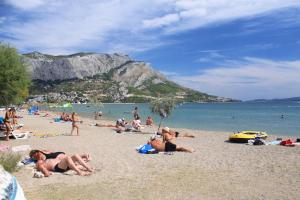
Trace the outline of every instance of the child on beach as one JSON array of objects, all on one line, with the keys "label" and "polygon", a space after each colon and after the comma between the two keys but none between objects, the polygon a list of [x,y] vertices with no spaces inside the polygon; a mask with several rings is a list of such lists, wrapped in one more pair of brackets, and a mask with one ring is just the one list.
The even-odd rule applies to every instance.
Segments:
[{"label": "child on beach", "polygon": [[72,126],[71,135],[73,135],[73,132],[76,127],[77,132],[77,136],[79,136],[79,129],[78,122],[82,123],[83,122],[79,120],[77,113],[73,112],[71,117],[72,121]]}]

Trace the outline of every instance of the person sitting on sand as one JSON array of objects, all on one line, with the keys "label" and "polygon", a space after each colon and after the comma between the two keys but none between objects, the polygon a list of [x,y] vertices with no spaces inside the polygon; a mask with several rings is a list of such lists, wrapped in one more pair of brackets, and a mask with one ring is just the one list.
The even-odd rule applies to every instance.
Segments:
[{"label": "person sitting on sand", "polygon": [[79,120],[77,113],[73,112],[72,115],[71,120],[72,118],[72,126],[71,135],[73,135],[73,132],[76,127],[77,130],[77,136],[79,136],[79,128],[78,123],[80,122],[81,123],[83,122]]},{"label": "person sitting on sand", "polygon": [[125,127],[125,126],[127,123],[123,117],[121,120],[121,118],[116,121],[116,126],[117,128],[121,126],[121,127]]},{"label": "person sitting on sand", "polygon": [[137,131],[141,131],[141,127],[142,127],[140,118],[138,115],[136,119],[132,121],[132,127]]},{"label": "person sitting on sand", "polygon": [[169,141],[177,137],[187,137],[194,138],[195,136],[191,134],[185,133],[180,133],[176,131],[176,132],[171,131],[169,127],[164,127],[162,130],[161,136],[162,135],[164,141]]},{"label": "person sitting on sand", "polygon": [[[77,174],[81,176],[88,175],[93,172],[93,168],[89,166],[89,165],[85,163],[90,160],[90,158],[88,154],[84,154],[80,156],[80,155],[76,154],[72,156],[68,156],[63,152],[53,152],[42,150],[44,151],[38,150],[32,150],[29,155],[32,159],[36,160],[36,168],[43,173],[45,177],[47,177],[51,175],[51,171],[56,172],[63,173],[69,170],[74,170]],[[77,165],[81,165],[85,170],[86,171],[79,169]]]},{"label": "person sitting on sand", "polygon": [[63,112],[61,116],[61,120],[66,121],[72,121],[72,117],[71,119],[70,117],[67,113]]},{"label": "person sitting on sand", "polygon": [[148,116],[146,122],[147,127],[148,126],[152,126],[153,124],[153,120],[151,116]]},{"label": "person sitting on sand", "polygon": [[162,141],[157,138],[153,137],[147,142],[152,146],[152,147],[158,151],[163,152],[163,151],[167,152],[171,152],[178,151],[191,153],[194,152],[194,149],[183,147],[177,145],[173,142],[167,141]]}]

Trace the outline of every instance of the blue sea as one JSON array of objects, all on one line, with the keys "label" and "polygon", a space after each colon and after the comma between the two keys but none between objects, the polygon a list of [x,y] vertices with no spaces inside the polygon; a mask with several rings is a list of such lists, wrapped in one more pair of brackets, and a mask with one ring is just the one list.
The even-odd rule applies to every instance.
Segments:
[{"label": "blue sea", "polygon": [[[240,103],[186,103],[178,105],[176,107],[168,118],[163,121],[163,126],[168,126],[174,128],[187,128],[201,130],[235,132],[245,130],[250,130],[265,131],[269,134],[287,136],[295,136],[300,137],[300,102],[250,102],[242,102]],[[137,106],[143,122],[145,122],[146,116],[153,116],[155,124],[159,124],[159,117],[151,113],[148,104],[104,104],[101,106],[97,106],[90,104],[73,104],[73,108],[49,108],[50,110],[55,111],[77,112],[80,115],[86,117],[93,117],[95,111],[99,111],[101,110],[105,118],[115,120],[118,118],[123,117],[127,120],[132,120],[132,111],[135,106]]]}]

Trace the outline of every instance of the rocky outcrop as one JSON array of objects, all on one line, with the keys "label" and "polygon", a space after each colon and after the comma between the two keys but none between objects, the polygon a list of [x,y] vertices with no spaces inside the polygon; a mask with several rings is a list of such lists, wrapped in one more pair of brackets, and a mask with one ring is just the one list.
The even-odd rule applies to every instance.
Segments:
[{"label": "rocky outcrop", "polygon": [[31,73],[32,79],[36,80],[51,81],[59,80],[82,79],[86,77],[92,77],[96,75],[112,72],[112,79],[123,84],[135,87],[142,86],[143,82],[150,79],[156,83],[166,80],[164,76],[154,71],[149,64],[142,62],[135,61],[129,58],[129,56],[120,54],[107,54],[85,53],[81,53],[64,56],[55,56],[43,54],[36,52],[24,54],[24,59],[27,64],[28,62],[28,69]]}]

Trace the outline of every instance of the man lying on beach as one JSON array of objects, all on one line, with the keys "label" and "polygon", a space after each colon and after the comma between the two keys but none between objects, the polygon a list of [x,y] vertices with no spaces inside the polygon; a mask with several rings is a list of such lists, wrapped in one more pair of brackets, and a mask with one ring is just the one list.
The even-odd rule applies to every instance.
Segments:
[{"label": "man lying on beach", "polygon": [[170,130],[170,128],[166,127],[165,126],[162,130],[161,136],[162,135],[164,141],[169,141],[175,138],[180,137],[187,137],[194,138],[195,136],[191,134],[185,133],[180,133],[176,131],[175,132]]},{"label": "man lying on beach", "polygon": [[153,137],[148,142],[154,149],[161,152],[165,151],[166,152],[171,152],[178,151],[191,153],[194,152],[194,149],[190,148],[182,147],[177,145],[173,142],[167,141],[162,141],[157,138]]},{"label": "man lying on beach", "polygon": [[[63,173],[69,170],[74,170],[77,174],[78,175],[82,176],[89,175],[93,172],[93,168],[92,168],[87,164],[86,164],[90,159],[89,155],[87,154],[80,155],[76,154],[72,156],[68,156],[63,152],[52,152],[44,150],[43,151],[39,150],[32,150],[29,155],[30,155],[30,158],[37,160],[36,165],[37,170],[41,171],[44,175],[46,177],[50,176],[52,170],[52,172],[56,172]],[[85,170],[85,171],[79,169],[78,165],[82,166]]]}]

